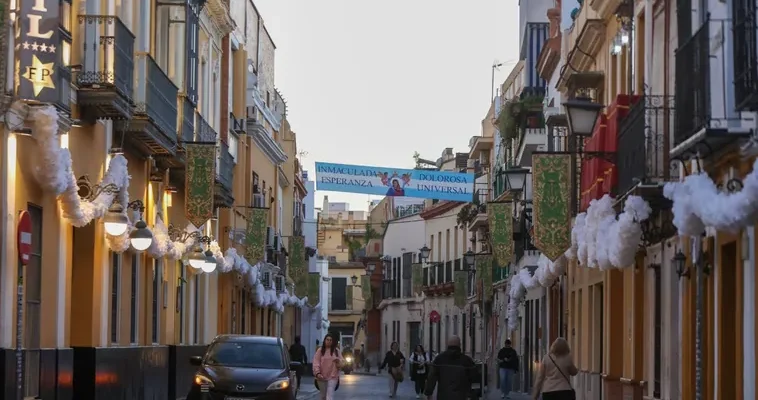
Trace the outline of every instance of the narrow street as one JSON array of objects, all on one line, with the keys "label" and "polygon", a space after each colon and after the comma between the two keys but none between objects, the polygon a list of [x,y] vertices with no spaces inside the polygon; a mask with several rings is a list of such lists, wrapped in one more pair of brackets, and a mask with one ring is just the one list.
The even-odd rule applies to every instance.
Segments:
[{"label": "narrow street", "polygon": [[[343,400],[352,399],[369,400],[388,399],[388,388],[387,373],[379,375],[342,375],[339,389],[336,393],[335,400]],[[318,394],[313,383],[313,377],[304,377],[298,400],[311,400],[318,399]],[[406,380],[398,386],[397,400],[410,400],[415,399],[414,387],[412,381]],[[530,400],[530,395],[512,393],[510,397],[511,400]],[[485,400],[497,400],[501,399],[501,395],[499,391],[490,391]],[[434,395],[430,400],[436,399]]]}]

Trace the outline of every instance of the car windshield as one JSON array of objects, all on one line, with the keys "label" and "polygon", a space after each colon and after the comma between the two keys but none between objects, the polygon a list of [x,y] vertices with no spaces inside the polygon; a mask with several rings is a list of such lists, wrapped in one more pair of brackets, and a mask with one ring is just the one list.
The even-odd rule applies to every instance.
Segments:
[{"label": "car windshield", "polygon": [[281,348],[275,344],[244,342],[218,342],[213,344],[209,350],[205,360],[206,364],[222,366],[250,368],[273,369],[283,369],[283,363]]}]

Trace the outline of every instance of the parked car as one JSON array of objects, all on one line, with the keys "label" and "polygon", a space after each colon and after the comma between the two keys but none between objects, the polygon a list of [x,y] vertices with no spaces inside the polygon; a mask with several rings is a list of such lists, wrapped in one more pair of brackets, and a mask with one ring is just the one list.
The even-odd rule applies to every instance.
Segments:
[{"label": "parked car", "polygon": [[204,356],[195,356],[190,358],[190,363],[199,367],[186,400],[249,400],[253,398],[257,400],[295,400],[297,393],[297,387],[295,371],[301,364],[297,362],[289,362],[288,349],[281,338],[249,335],[219,335],[210,343]]}]

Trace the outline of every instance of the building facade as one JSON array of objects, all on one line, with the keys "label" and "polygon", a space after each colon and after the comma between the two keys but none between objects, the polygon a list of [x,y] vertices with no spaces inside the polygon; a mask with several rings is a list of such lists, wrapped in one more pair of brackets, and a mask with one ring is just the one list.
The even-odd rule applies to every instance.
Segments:
[{"label": "building facade", "polygon": [[[113,2],[45,3],[44,12],[32,2],[22,1],[11,23],[39,12],[39,18],[57,24],[51,32],[23,32],[9,43],[14,58],[7,63],[29,64],[30,74],[23,65],[5,84],[14,96],[3,108],[2,173],[2,211],[5,230],[0,246],[3,262],[0,271],[0,398],[16,398],[16,377],[21,375],[23,396],[61,399],[114,397],[184,398],[194,378],[186,357],[203,354],[208,343],[219,333],[255,333],[291,339],[293,332],[282,327],[299,324],[295,308],[305,307],[302,284],[297,287],[289,276],[291,255],[284,237],[300,234],[297,218],[305,192],[298,165],[294,133],[289,129],[283,100],[274,87],[274,45],[253,3],[212,1],[151,4],[143,1],[123,4]],[[246,220],[263,208],[271,233],[255,231]],[[23,347],[23,374],[17,375],[15,346]],[[32,223],[19,243],[17,224],[28,217]],[[20,282],[23,297],[15,297]]]}]

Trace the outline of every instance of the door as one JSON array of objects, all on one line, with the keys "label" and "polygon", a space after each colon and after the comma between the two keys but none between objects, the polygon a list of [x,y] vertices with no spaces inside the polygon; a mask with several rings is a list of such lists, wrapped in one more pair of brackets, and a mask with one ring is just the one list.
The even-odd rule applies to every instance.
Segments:
[{"label": "door", "polygon": [[407,354],[411,354],[418,345],[421,344],[421,333],[420,322],[408,322],[408,342],[410,343],[410,347],[407,352]]}]

